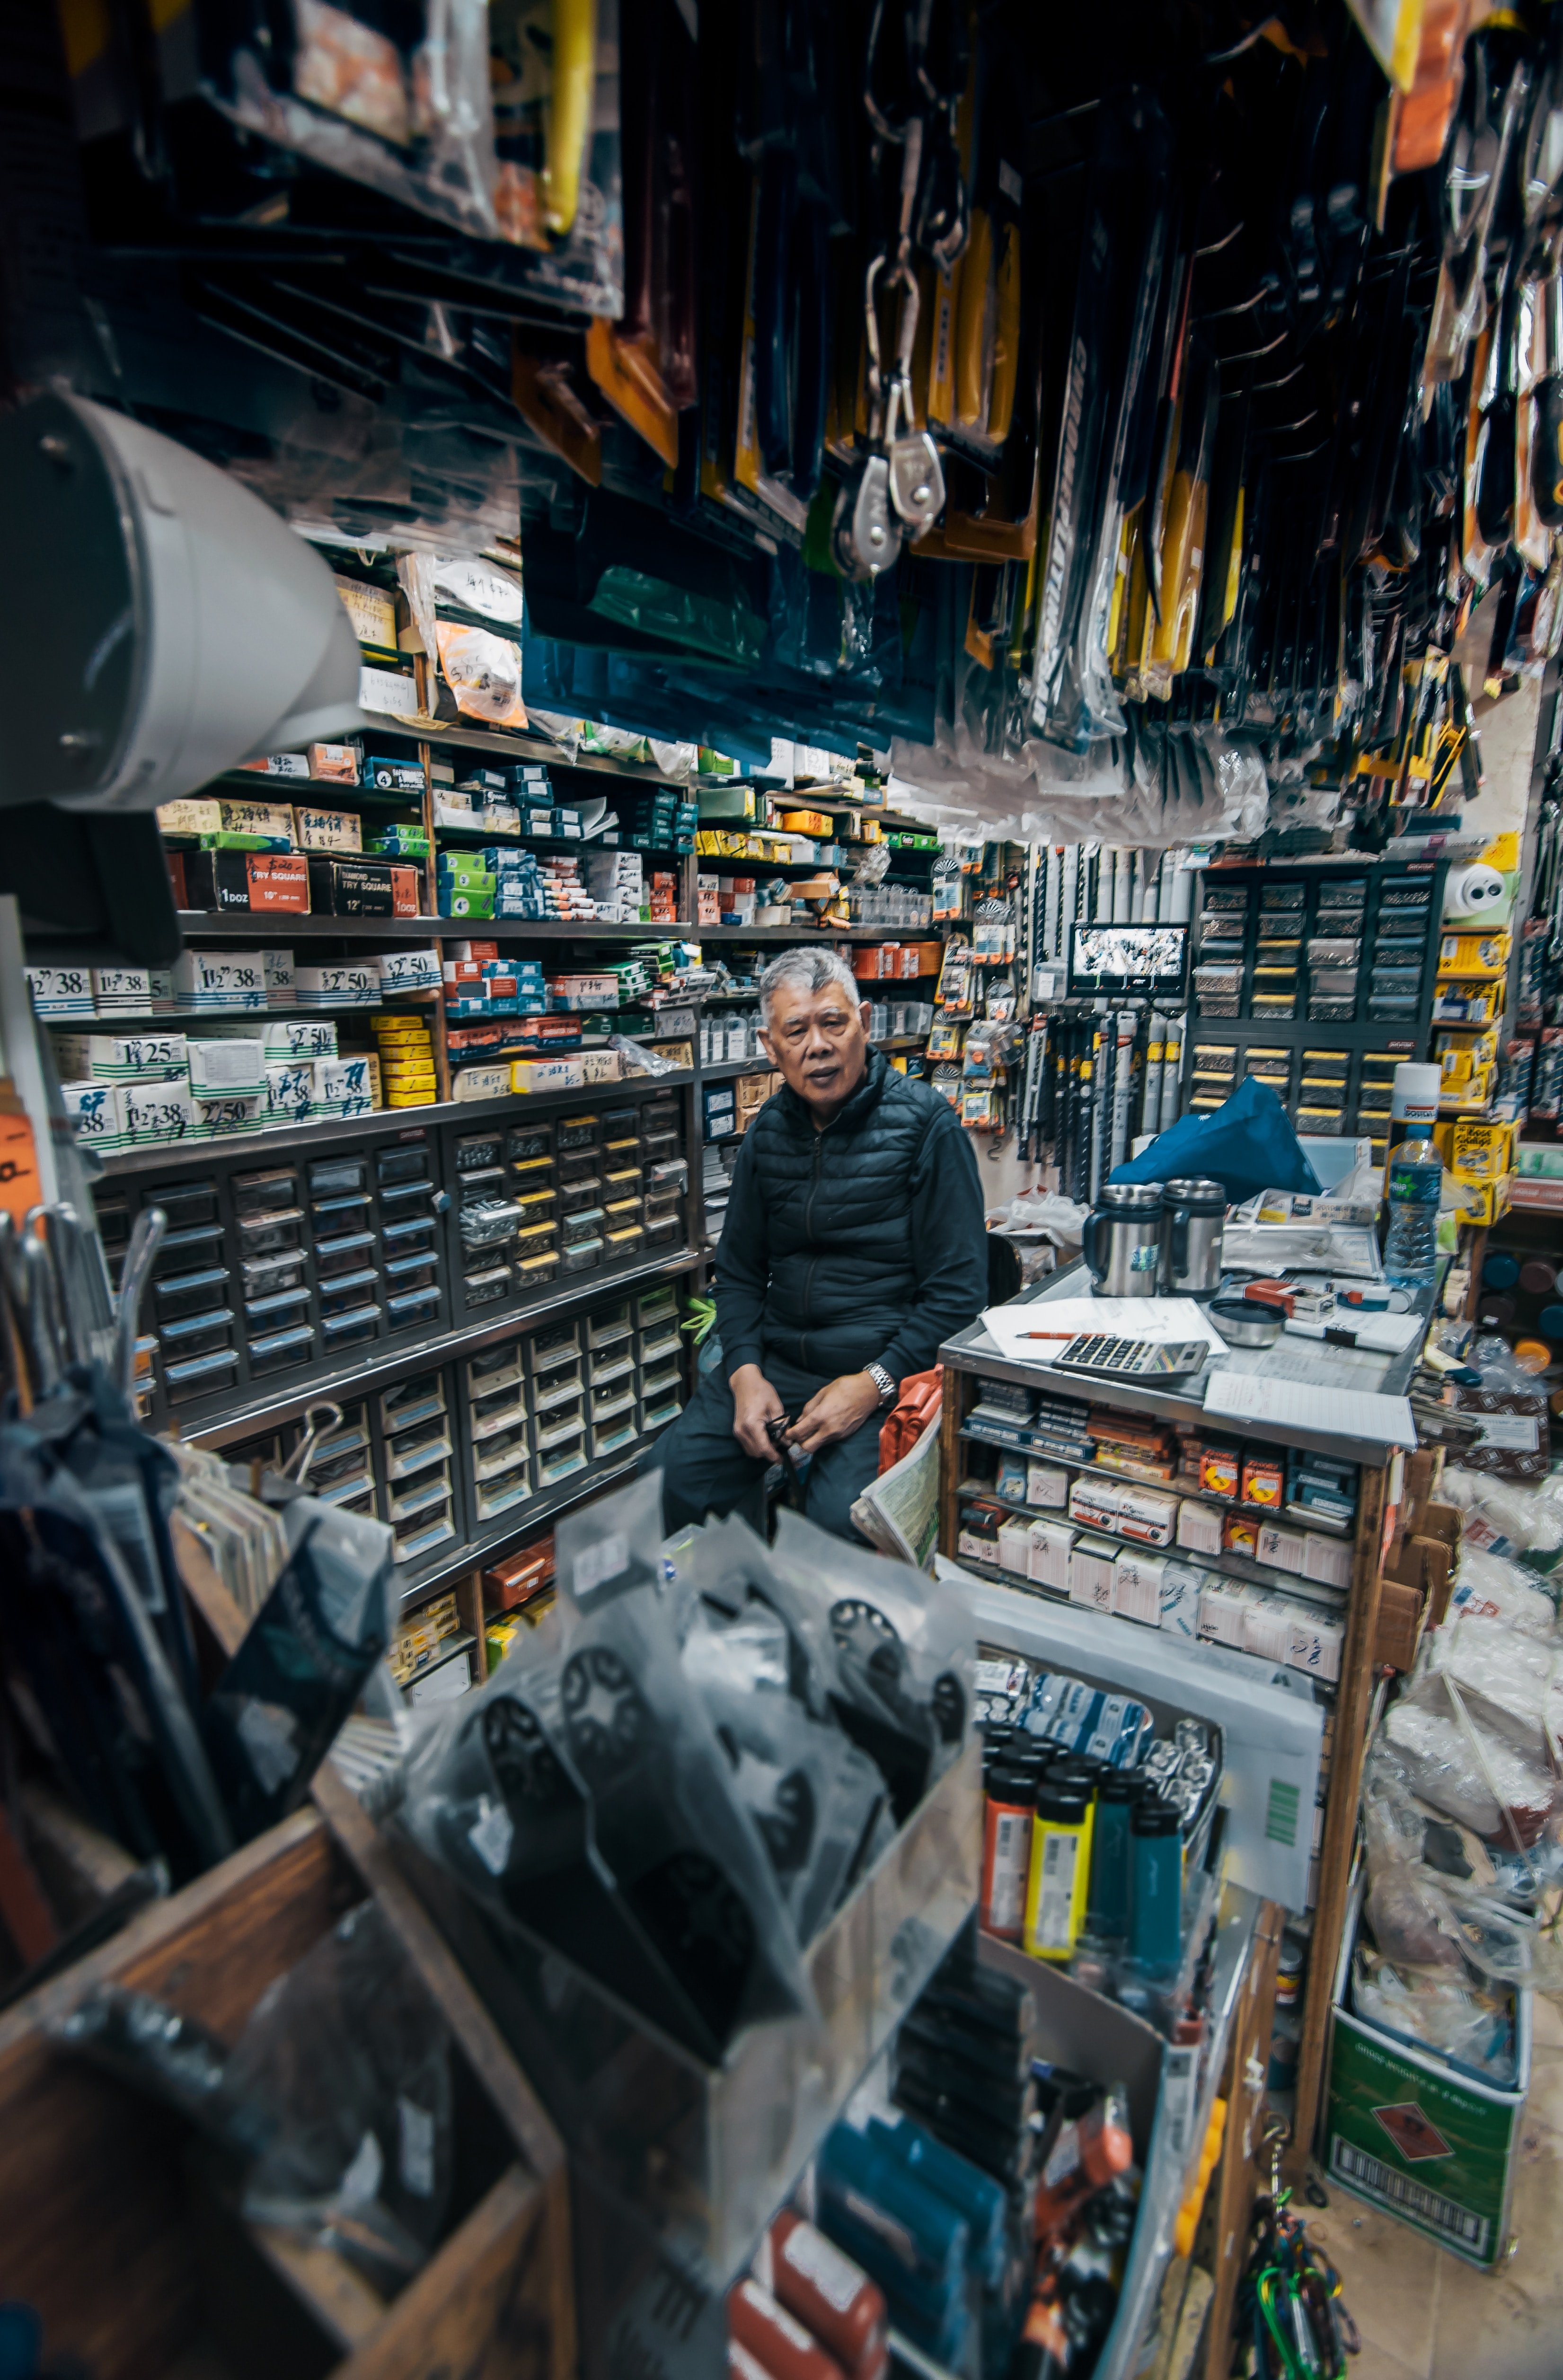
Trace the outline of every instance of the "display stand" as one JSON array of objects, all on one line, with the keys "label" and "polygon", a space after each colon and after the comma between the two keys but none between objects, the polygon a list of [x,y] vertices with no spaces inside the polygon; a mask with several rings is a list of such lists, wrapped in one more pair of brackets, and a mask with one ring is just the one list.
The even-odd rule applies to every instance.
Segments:
[{"label": "display stand", "polygon": [[[1287,2168],[1292,2180],[1300,2180],[1313,2147],[1322,2099],[1335,1967],[1345,1921],[1359,1792],[1375,1675],[1382,1559],[1400,1501],[1404,1463],[1399,1453],[1342,1433],[1284,1431],[1272,1424],[1223,1421],[1218,1427],[1245,1439],[1295,1446],[1300,1435],[1316,1451],[1358,1466],[1358,1498],[1349,1586],[1339,1598],[1344,1626],[1338,1681],[1312,1684],[1334,1721],[1313,1910],[1299,1917],[1312,1937]],[[942,1423],[940,1550],[972,1573],[1015,1587],[1017,1581],[959,1552],[960,1506],[968,1451],[965,1423],[985,1377],[1035,1389],[1044,1378],[1035,1366],[1007,1362],[979,1322],[941,1349],[946,1381]],[[1206,1427],[1203,1402],[1207,1369],[1171,1390],[1154,1390],[1108,1381],[1055,1378],[1060,1392],[1185,1427]],[[1381,1361],[1368,1378],[1360,1356],[1341,1355],[1341,1388],[1373,1388],[1386,1395],[1403,1395],[1418,1358],[1415,1345],[1401,1355]],[[1202,1566],[1278,1589],[1296,1588],[1298,1582],[1225,1553],[1199,1559]],[[1077,1266],[1026,1294],[1039,1302],[1090,1293],[1090,1276]],[[1129,1621],[1111,1621],[1140,1657],[1155,1638]],[[1029,1593],[1067,1610],[1067,1598],[1032,1586]],[[1321,1362],[1329,1362],[1333,1351],[1312,1347]]]}]

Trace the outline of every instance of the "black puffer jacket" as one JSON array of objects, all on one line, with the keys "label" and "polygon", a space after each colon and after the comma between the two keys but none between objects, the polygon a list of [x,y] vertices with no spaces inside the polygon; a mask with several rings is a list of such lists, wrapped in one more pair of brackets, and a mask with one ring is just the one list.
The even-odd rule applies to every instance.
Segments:
[{"label": "black puffer jacket", "polygon": [[877,1361],[897,1379],[931,1366],[942,1342],[974,1320],[986,1301],[986,1255],[982,1192],[974,1153],[955,1112],[930,1085],[902,1076],[874,1050],[862,1083],[824,1133],[816,1132],[808,1105],[787,1087],[759,1111],[740,1152],[716,1261],[718,1319],[727,1374],[775,1352],[804,1371],[831,1378]]}]

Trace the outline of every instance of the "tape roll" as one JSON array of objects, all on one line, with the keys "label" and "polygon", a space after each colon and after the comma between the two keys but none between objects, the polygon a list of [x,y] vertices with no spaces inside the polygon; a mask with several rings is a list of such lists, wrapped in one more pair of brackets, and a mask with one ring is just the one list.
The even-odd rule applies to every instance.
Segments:
[{"label": "tape roll", "polygon": [[1520,1338],[1514,1342],[1513,1353],[1515,1361],[1532,1375],[1538,1375],[1548,1368],[1552,1361],[1551,1350],[1542,1342],[1532,1338]]},{"label": "tape roll", "polygon": [[1557,1286],[1557,1267],[1545,1259],[1537,1258],[1527,1261],[1521,1268],[1519,1276],[1519,1287],[1528,1294],[1548,1296]]},{"label": "tape roll", "polygon": [[1443,908],[1444,919],[1449,921],[1489,917],[1502,905],[1508,894],[1503,876],[1486,863],[1479,862],[1451,869],[1446,883]]},{"label": "tape roll", "polygon": [[1498,1292],[1511,1289],[1519,1279],[1520,1268],[1518,1259],[1508,1253],[1499,1251],[1489,1254],[1485,1258],[1481,1278],[1483,1291]]}]

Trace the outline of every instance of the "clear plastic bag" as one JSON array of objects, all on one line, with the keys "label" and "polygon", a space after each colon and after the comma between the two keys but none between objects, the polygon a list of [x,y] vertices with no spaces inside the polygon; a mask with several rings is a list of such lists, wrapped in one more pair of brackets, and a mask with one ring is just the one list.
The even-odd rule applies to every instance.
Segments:
[{"label": "clear plastic bag", "polygon": [[484,628],[441,620],[436,623],[435,638],[440,671],[460,712],[491,724],[525,730],[529,720],[521,695],[522,659],[520,648],[509,639]]},{"label": "clear plastic bag", "polygon": [[1563,1721],[1563,1648],[1521,1633],[1492,1618],[1464,1617],[1434,1632],[1426,1640],[1407,1691],[1408,1697],[1433,1710],[1453,1706],[1466,1713],[1484,1733],[1494,1734],[1540,1764],[1557,1763],[1559,1729]]},{"label": "clear plastic bag", "polygon": [[453,2167],[451,2042],[448,2029],[375,1901],[353,1910],[261,1998],[227,2062],[227,2085],[236,2101],[257,2111],[266,2127],[267,2143],[250,2170],[243,2204],[249,2219],[284,2226],[338,2250],[393,2287],[418,2270],[442,2237]]},{"label": "clear plastic bag", "polygon": [[1386,1739],[1402,1758],[1409,1780],[1419,1798],[1471,1829],[1484,1842],[1528,1847],[1536,1841],[1553,1811],[1557,1786],[1549,1769],[1495,1737],[1479,1736],[1475,1746],[1452,1707],[1427,1707],[1405,1695],[1388,1712],[1385,1724]]},{"label": "clear plastic bag", "polygon": [[1448,1978],[1403,1974],[1393,1963],[1360,1947],[1352,1968],[1352,2005],[1356,2014],[1393,2034],[1422,2043],[1476,2070],[1499,2087],[1511,2087],[1514,2076],[1513,2028],[1506,2000]]},{"label": "clear plastic bag", "polygon": [[1512,1559],[1545,1577],[1563,1561],[1563,1473],[1556,1473],[1533,1486],[1507,1480],[1448,1463],[1440,1483],[1440,1496],[1462,1511],[1462,1541],[1477,1549]]},{"label": "clear plastic bag", "polygon": [[1544,1588],[1539,1578],[1503,1555],[1480,1549],[1468,1541],[1462,1541],[1459,1567],[1450,1596],[1449,1616],[1452,1621],[1483,1620],[1532,1639],[1550,1639],[1556,1633],[1557,1609],[1554,1597]]},{"label": "clear plastic bag", "polygon": [[733,1790],[727,1760],[679,1663],[669,1603],[661,1593],[660,1478],[652,1475],[568,1518],[556,1536],[559,1602],[555,1618],[521,1640],[484,1688],[436,1717],[410,1754],[398,1824],[495,1920],[523,1924],[710,2062],[744,2023],[795,2013],[812,2005],[794,1935],[762,1836]]},{"label": "clear plastic bag", "polygon": [[812,1718],[804,1700],[791,1692],[793,1641],[779,1613],[754,1600],[730,1619],[702,1597],[682,1648],[683,1673],[694,1686],[732,1768],[734,1788],[765,1845],[800,1946],[806,1947],[846,1897],[873,1854],[887,1805],[885,1782],[876,1766],[852,1744],[833,1719]]},{"label": "clear plastic bag", "polygon": [[835,1653],[832,1703],[842,1726],[885,1776],[898,1826],[960,1755],[970,1728],[974,1688],[975,1645],[971,1620],[960,1602],[912,1566],[854,1547],[818,1528],[793,1512],[781,1512],[771,1557],[778,1581],[791,1588],[795,1619],[811,1623],[816,1643],[823,1624]]}]

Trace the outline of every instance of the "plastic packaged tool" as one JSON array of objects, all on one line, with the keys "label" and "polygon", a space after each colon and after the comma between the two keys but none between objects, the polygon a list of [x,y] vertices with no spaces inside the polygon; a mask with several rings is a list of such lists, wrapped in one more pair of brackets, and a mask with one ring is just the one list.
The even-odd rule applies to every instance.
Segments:
[{"label": "plastic packaged tool", "polygon": [[970,2269],[984,2289],[995,2289],[1001,2287],[1008,2246],[1007,2193],[1000,2183],[962,2155],[951,2150],[920,2124],[905,2115],[893,2127],[878,2118],[870,2119],[868,2136],[900,2159],[910,2171],[959,2213],[968,2226]]},{"label": "plastic packaged tool", "polygon": [[836,2123],[821,2145],[816,2165],[818,2219],[825,2233],[884,2289],[893,2323],[941,2362],[959,2363],[970,2324],[965,2281],[970,2252],[969,2226],[949,2204],[925,2186],[895,2157],[846,2123]]}]

